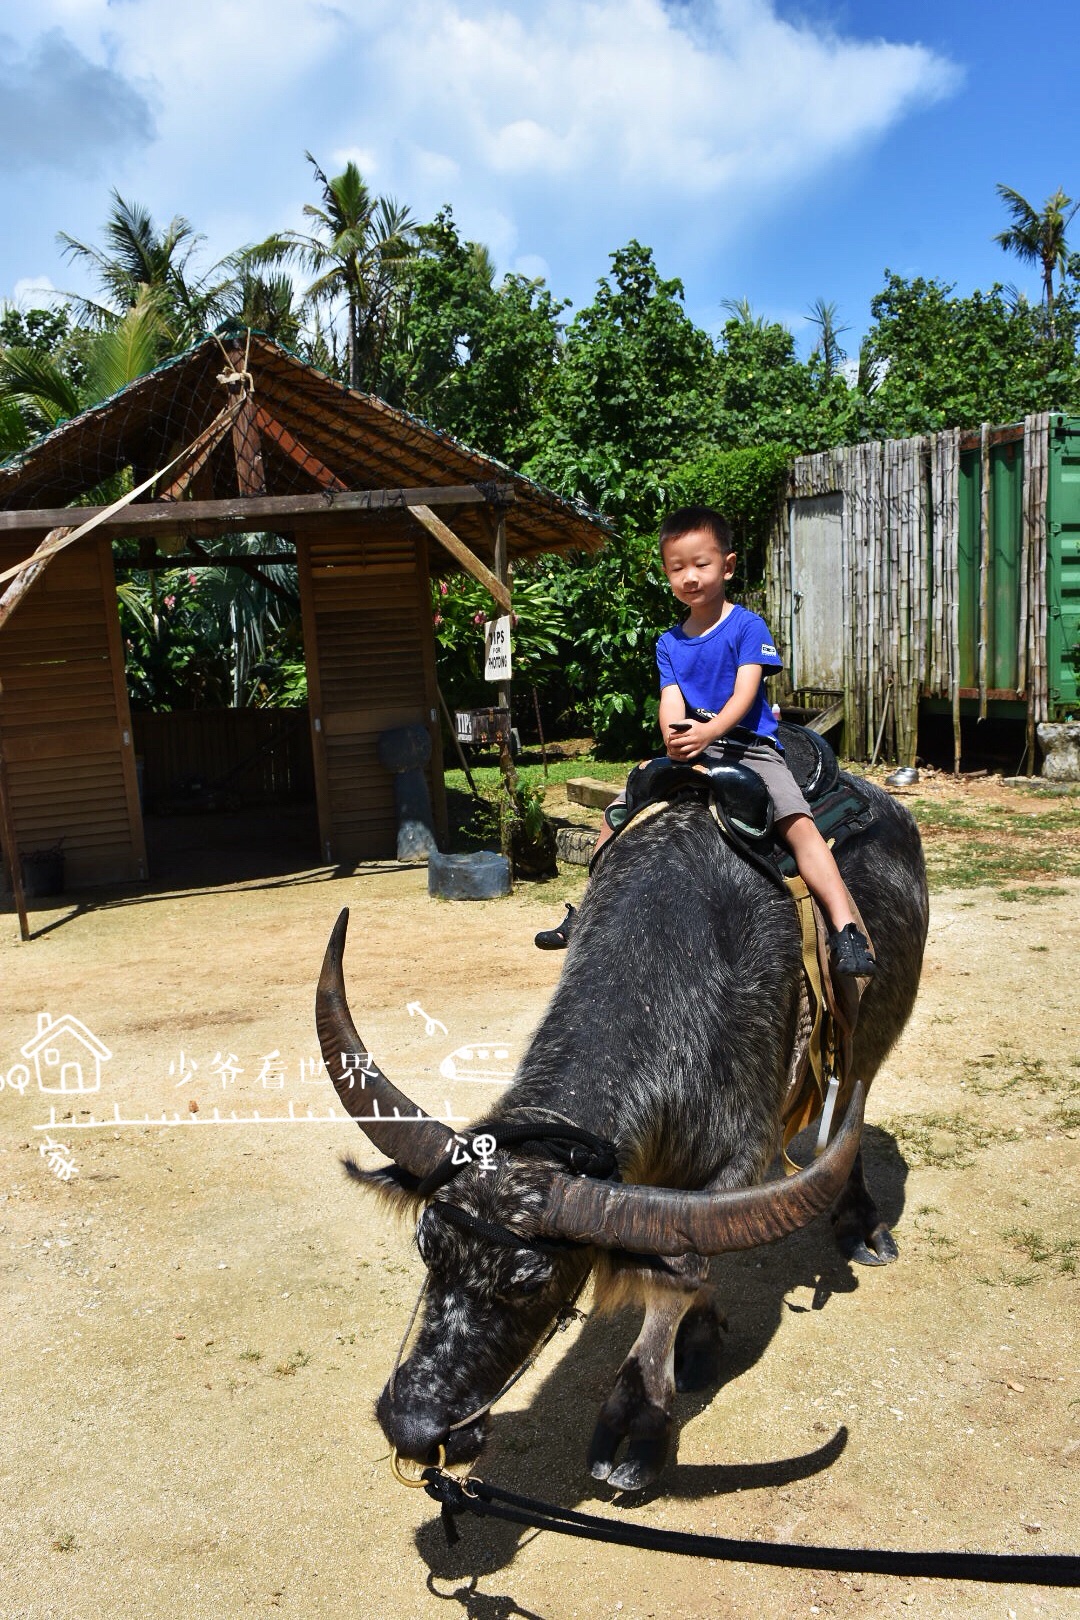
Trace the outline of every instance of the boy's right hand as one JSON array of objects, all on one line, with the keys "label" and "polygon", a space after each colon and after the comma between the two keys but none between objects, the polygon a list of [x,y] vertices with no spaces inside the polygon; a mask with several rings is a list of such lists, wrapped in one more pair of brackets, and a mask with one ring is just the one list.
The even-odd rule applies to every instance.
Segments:
[{"label": "boy's right hand", "polygon": [[666,740],[666,750],[668,757],[675,761],[684,762],[692,759],[702,752],[712,739],[712,734],[707,725],[701,721],[686,720],[672,723],[668,728]]}]

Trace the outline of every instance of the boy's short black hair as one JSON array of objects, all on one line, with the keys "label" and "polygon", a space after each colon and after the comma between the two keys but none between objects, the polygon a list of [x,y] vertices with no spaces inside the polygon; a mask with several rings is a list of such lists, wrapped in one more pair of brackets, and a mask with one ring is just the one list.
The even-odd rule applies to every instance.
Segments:
[{"label": "boy's short black hair", "polygon": [[666,541],[680,537],[695,530],[703,530],[713,537],[722,554],[726,554],[734,550],[732,530],[728,522],[721,513],[712,508],[702,505],[689,505],[672,511],[662,522],[659,534],[659,543],[661,554]]}]

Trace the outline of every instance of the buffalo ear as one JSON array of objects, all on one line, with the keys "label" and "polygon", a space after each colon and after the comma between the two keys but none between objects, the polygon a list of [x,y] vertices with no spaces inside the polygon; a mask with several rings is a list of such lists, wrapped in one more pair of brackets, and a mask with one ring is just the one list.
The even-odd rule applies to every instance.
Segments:
[{"label": "buffalo ear", "polygon": [[352,1158],[344,1157],[341,1162],[347,1176],[373,1192],[396,1213],[403,1215],[412,1215],[423,1201],[417,1194],[418,1181],[412,1175],[393,1164],[374,1170],[363,1170]]}]

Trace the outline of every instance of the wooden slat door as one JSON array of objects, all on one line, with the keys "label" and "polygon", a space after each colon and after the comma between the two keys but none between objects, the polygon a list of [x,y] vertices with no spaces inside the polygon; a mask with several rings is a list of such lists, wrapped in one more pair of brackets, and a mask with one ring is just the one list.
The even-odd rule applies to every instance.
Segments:
[{"label": "wooden slat door", "polygon": [[437,822],[442,821],[442,762],[436,691],[426,540],[408,531],[405,519],[296,535],[321,848],[326,863],[349,864],[358,860],[391,858],[397,853],[393,779],[378,763],[376,745],[380,732],[405,724],[423,724],[432,738],[432,772]]},{"label": "wooden slat door", "polygon": [[[59,553],[29,592],[0,633],[0,679],[4,693],[2,718],[11,809],[18,846],[22,855],[61,843],[69,887],[142,879],[148,874],[110,545],[96,536]],[[9,541],[0,551],[5,565],[19,560],[26,548]]]}]

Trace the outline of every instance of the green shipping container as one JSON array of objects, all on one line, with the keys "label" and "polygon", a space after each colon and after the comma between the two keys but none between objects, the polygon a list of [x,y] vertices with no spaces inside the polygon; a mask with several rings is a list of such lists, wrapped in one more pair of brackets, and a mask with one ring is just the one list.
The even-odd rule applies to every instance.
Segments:
[{"label": "green shipping container", "polygon": [[[1049,717],[1056,720],[1080,713],[1080,417],[1050,418],[1047,506],[1047,680]],[[988,627],[985,675],[991,713],[1020,713],[1024,706],[1016,697],[1020,668],[1023,463],[1023,440],[1013,438],[989,447],[989,549],[987,575]],[[959,600],[960,688],[969,691],[979,686],[979,649],[982,485],[980,449],[971,447],[961,453],[959,500]]]}]

